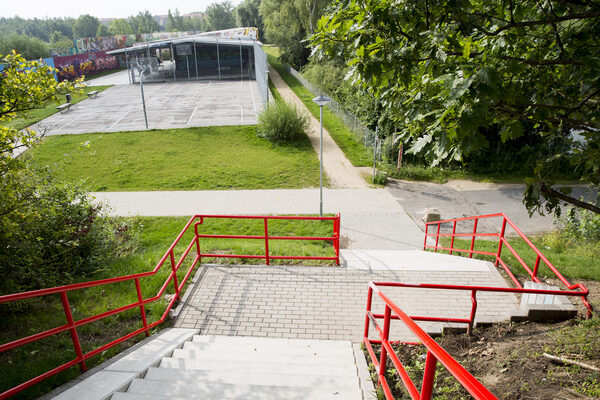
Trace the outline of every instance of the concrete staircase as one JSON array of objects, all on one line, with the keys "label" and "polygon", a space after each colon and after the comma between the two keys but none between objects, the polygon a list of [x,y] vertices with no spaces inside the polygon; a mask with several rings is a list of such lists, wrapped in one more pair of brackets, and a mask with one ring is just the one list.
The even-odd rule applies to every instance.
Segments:
[{"label": "concrete staircase", "polygon": [[148,359],[144,370],[134,374],[129,371],[120,371],[124,376],[114,376],[124,363],[123,359],[135,360],[139,365],[145,355],[142,347],[94,374],[55,398],[62,399],[111,399],[115,400],[162,399],[303,399],[358,399],[373,398],[374,389],[369,377],[364,357],[358,345],[353,345],[347,341],[286,339],[231,336],[206,336],[194,335],[179,343],[174,343],[173,349],[157,361],[156,357]]}]

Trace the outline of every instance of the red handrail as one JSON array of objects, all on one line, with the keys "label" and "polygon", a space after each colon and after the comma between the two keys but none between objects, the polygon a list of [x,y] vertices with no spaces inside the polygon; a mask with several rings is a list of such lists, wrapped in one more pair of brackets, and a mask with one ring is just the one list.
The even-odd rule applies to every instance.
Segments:
[{"label": "red handrail", "polygon": [[[569,290],[580,290],[582,302],[588,308],[588,317],[591,317],[593,308],[587,299],[589,291],[582,283],[571,284],[545,256],[540,251],[522,231],[503,213],[478,216],[459,218],[429,222],[425,223],[425,236],[423,249],[432,249],[436,252],[439,250],[449,251],[450,254],[457,252],[468,253],[470,258],[475,254],[490,256],[494,258],[494,263],[497,267],[500,264],[509,276],[515,285],[519,288],[523,287],[501,255],[503,246],[506,246],[511,253],[535,283],[541,283],[537,276],[541,260],[565,286]],[[510,244],[505,236],[507,223],[514,230],[518,237],[524,240],[527,245],[533,250],[536,255],[536,260],[532,270],[523,259]],[[477,231],[479,221],[483,219],[492,219],[494,218],[501,218],[502,225],[498,232],[488,233],[482,233]],[[489,239],[498,238],[498,248],[495,253],[486,251],[474,250],[476,237],[481,237]],[[471,233],[456,233],[457,223],[463,221],[473,221],[473,229]],[[465,249],[455,248],[454,243],[455,237],[471,237],[470,249]],[[440,237],[451,237],[450,247],[444,247],[439,245],[439,241]],[[440,229],[443,224],[452,224],[452,233],[440,233]],[[429,226],[437,226],[436,233],[429,232]],[[428,238],[435,237],[435,245],[428,244]]]},{"label": "red handrail", "polygon": [[[379,290],[378,286],[384,285],[406,287],[424,287],[420,285],[409,285],[397,283],[380,283],[370,282],[368,291],[363,342],[375,367],[378,377],[378,383],[384,392],[386,399],[391,400],[393,396],[385,375],[388,355],[411,397],[415,399],[430,399],[433,391],[436,365],[438,360],[475,399],[497,399],[493,394],[465,369],[421,328],[413,321],[418,320],[424,320],[423,317],[410,317],[405,313],[389,298]],[[427,356],[424,371],[424,375],[420,393],[393,349],[389,337],[391,320],[401,320],[427,349]],[[383,315],[371,313],[373,293],[374,292],[385,302],[385,311]],[[369,326],[371,322],[379,336],[379,340],[369,340]],[[380,358],[377,360],[372,344],[381,344]],[[384,319],[383,330],[377,322],[378,317]],[[444,323],[449,319],[443,319]]]},{"label": "red handrail", "polygon": [[[76,354],[76,358],[8,390],[0,394],[0,400],[10,397],[36,384],[73,366],[79,364],[82,370],[86,370],[86,360],[141,333],[148,336],[150,329],[164,322],[173,306],[179,298],[180,292],[202,257],[259,258],[265,258],[268,265],[270,259],[301,259],[332,260],[339,264],[340,214],[333,217],[271,216],[194,215],[188,222],[152,271],[112,278],[0,296],[0,304],[55,294],[60,294],[67,324],[60,326],[0,345],[0,353],[64,332],[69,331]],[[101,286],[125,281],[134,281],[137,298],[136,302],[80,320],[74,320],[68,298],[68,292],[97,286]],[[90,323],[133,308],[139,308],[143,327],[87,353],[83,353],[79,340],[77,328]],[[201,237],[224,238],[265,239],[265,256],[208,254],[201,253],[200,242]],[[333,220],[333,233],[331,237],[268,236],[268,220]],[[198,227],[206,218],[237,219],[264,219],[265,236],[221,235],[208,235],[198,234]],[[269,255],[268,244],[270,240],[315,240],[332,241],[335,252],[335,257],[287,256],[283,257]],[[157,273],[168,258],[170,260],[171,272],[157,294],[144,300],[140,284],[140,279]],[[172,280],[175,293],[160,319],[152,323],[148,323],[144,305],[161,299]],[[194,226],[194,237],[178,261],[175,262],[174,249],[192,224],[199,220]],[[196,250],[191,266],[180,283],[177,282],[177,273],[195,244]]]}]

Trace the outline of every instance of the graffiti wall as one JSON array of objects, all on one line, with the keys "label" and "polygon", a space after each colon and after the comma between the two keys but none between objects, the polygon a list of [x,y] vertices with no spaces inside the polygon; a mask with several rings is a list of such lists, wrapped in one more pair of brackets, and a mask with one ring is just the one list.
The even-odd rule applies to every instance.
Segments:
[{"label": "graffiti wall", "polygon": [[117,58],[111,55],[107,55],[103,50],[98,52],[73,55],[68,56],[54,57],[54,67],[59,70],[57,73],[59,82],[65,79],[73,79],[83,75],[93,75],[102,72],[118,68],[119,64]]},{"label": "graffiti wall", "polygon": [[160,32],[145,34],[125,35],[101,37],[94,37],[74,39],[74,44],[78,53],[82,53],[114,50],[131,46],[135,43],[150,41],[184,37],[197,34],[199,32],[191,31],[186,32]]}]

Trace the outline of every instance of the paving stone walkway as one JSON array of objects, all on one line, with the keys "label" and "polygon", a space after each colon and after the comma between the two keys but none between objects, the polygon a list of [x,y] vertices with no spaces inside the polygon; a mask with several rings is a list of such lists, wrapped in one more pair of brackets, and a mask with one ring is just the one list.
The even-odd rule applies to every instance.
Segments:
[{"label": "paving stone walkway", "polygon": [[[200,334],[241,336],[258,336],[309,339],[334,339],[360,341],[363,333],[367,290],[369,281],[391,281],[409,283],[435,283],[492,286],[508,286],[492,264],[478,260],[460,259],[465,261],[456,262],[454,257],[416,251],[387,252],[387,260],[397,260],[391,263],[372,263],[373,269],[366,266],[364,255],[346,253],[346,267],[258,266],[207,266],[204,276],[196,286],[176,322],[175,327],[200,329]],[[418,289],[388,289],[384,291],[406,312],[413,315],[442,316],[468,318],[471,304],[470,292],[464,292]],[[515,296],[503,294],[483,293],[478,295],[477,322],[504,321],[519,305]],[[408,339],[413,338],[398,322],[392,328],[393,337]],[[430,331],[434,332],[442,327],[433,324],[422,324]],[[383,311],[382,302],[374,302],[374,310]],[[423,254],[429,255],[429,259],[422,260]],[[381,252],[374,257],[382,258]]]}]

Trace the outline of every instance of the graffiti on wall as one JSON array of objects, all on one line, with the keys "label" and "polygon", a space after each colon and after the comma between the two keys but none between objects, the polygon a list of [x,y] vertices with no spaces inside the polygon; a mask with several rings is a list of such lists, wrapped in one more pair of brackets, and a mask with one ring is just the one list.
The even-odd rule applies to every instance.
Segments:
[{"label": "graffiti on wall", "polygon": [[74,39],[74,44],[78,53],[83,53],[115,50],[131,46],[135,43],[183,37],[198,34],[194,31],[190,31],[186,32],[160,32],[144,34],[123,35],[100,37],[93,37]]},{"label": "graffiti on wall", "polygon": [[58,68],[58,80],[73,79],[83,75],[93,75],[102,72],[118,68],[119,64],[117,58],[111,55],[107,55],[103,50],[98,52],[58,57],[54,57],[54,65],[57,70]]}]

